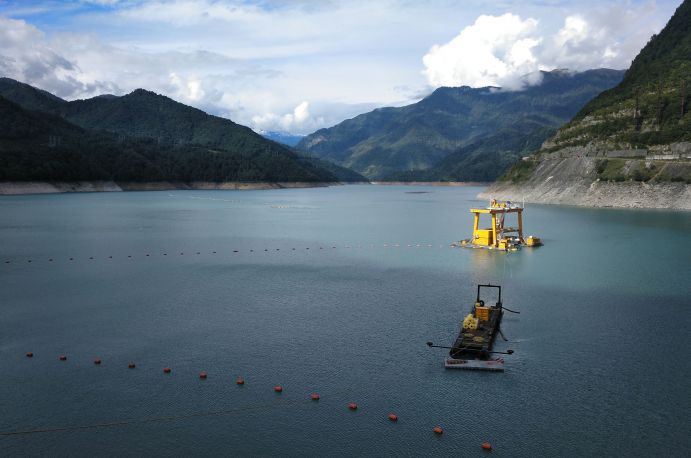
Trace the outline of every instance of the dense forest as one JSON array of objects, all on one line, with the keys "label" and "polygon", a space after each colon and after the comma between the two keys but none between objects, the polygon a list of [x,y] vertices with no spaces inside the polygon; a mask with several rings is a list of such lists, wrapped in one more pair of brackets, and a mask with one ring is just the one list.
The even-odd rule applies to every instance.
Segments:
[{"label": "dense forest", "polygon": [[93,131],[76,126],[56,115],[26,110],[0,96],[0,169],[0,181],[77,181],[104,180],[141,182],[150,181],[210,181],[214,182],[233,181],[340,181],[334,174],[291,152],[272,149],[227,150],[191,144],[177,145],[161,144],[155,139],[123,136],[105,131]]},{"label": "dense forest", "polygon": [[68,102],[46,92],[7,78],[0,79],[0,181],[44,180],[49,181],[78,181],[101,180],[126,181],[213,181],[296,181],[313,182],[364,181],[363,177],[347,169],[300,156],[289,148],[264,138],[245,127],[176,102],[166,97],[141,89],[122,97],[101,96],[86,100]]},{"label": "dense forest", "polygon": [[371,178],[380,180],[463,181],[491,181],[517,159],[535,150],[546,139],[596,95],[620,82],[624,72],[618,70],[598,69],[577,73],[560,70],[541,73],[542,83],[517,91],[502,90],[498,88],[442,87],[420,101],[409,106],[381,108],[345,121],[331,128],[319,130],[303,139],[297,146],[311,154],[351,168]]}]

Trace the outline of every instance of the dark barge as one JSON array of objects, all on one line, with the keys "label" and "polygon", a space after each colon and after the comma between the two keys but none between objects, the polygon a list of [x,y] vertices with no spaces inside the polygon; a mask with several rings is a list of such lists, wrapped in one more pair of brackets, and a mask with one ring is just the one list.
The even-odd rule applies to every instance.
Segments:
[{"label": "dark barge", "polygon": [[[512,349],[505,352],[496,352],[492,351],[493,346],[496,335],[501,333],[500,324],[504,311],[501,299],[501,286],[488,284],[486,285],[478,285],[476,299],[472,312],[465,317],[460,331],[452,347],[439,347],[428,341],[428,347],[449,348],[449,355],[445,360],[445,367],[452,369],[480,370],[491,371],[504,371],[504,358],[494,356],[500,354],[513,354]],[[498,288],[498,299],[495,305],[487,307],[481,298],[481,288]]]}]

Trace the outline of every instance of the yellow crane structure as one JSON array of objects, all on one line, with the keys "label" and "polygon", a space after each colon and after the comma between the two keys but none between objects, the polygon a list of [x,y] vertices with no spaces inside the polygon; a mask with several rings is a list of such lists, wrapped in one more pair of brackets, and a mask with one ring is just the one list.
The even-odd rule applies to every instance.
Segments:
[{"label": "yellow crane structure", "polygon": [[[525,240],[523,236],[523,222],[522,213],[524,208],[509,201],[499,201],[492,199],[489,206],[485,208],[471,208],[470,212],[474,214],[473,234],[471,239],[465,239],[451,245],[461,247],[493,249],[504,251],[516,250],[522,246],[532,247],[542,245],[541,241],[538,237],[530,236]],[[480,228],[480,217],[483,213],[491,216],[491,227]],[[507,226],[507,215],[516,214],[516,226]]]}]

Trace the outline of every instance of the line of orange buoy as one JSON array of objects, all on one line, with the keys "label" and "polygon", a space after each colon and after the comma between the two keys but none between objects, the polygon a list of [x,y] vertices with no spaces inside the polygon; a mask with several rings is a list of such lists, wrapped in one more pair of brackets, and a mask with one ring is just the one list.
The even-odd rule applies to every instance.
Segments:
[{"label": "line of orange buoy", "polygon": [[[147,419],[138,419],[107,423],[102,423],[89,425],[61,427],[19,431],[0,432],[0,436],[22,435],[46,432],[51,432],[75,430],[115,426],[136,423],[142,423],[158,421],[169,421],[187,418],[217,415],[242,410],[242,409],[229,410],[216,412],[207,412],[175,416],[162,417],[158,417]],[[389,413],[387,417],[390,422],[395,423],[399,420],[398,415],[394,413]],[[482,442],[481,448],[490,452],[494,447],[488,442]],[[432,430],[435,435],[442,435],[444,431],[442,427],[437,425]],[[358,410],[358,404],[354,402],[347,403],[347,408],[352,411]],[[312,393],[308,397],[313,401],[319,401],[321,397],[320,393]],[[245,379],[237,376],[236,381],[237,386],[245,386]],[[283,385],[276,385],[272,389],[277,393],[283,393]],[[200,371],[199,378],[203,380],[207,379],[208,375],[206,371]],[[169,367],[163,367],[163,374],[170,374],[173,370]],[[34,358],[34,353],[30,351],[25,353],[26,358]],[[100,365],[102,362],[101,358],[95,358],[93,361],[95,365]],[[62,354],[57,358],[61,361],[67,361],[67,356]],[[134,369],[137,365],[133,362],[128,362],[128,368]]]}]

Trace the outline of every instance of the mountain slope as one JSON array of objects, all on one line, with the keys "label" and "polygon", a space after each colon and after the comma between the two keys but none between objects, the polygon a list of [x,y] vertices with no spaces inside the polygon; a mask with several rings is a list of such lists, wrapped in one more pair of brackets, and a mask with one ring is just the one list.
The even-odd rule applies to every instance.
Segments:
[{"label": "mountain slope", "polygon": [[172,147],[147,138],[131,137],[124,138],[118,134],[81,128],[54,114],[29,111],[0,96],[0,181],[77,181],[106,180],[120,182],[225,182],[229,181],[308,182],[338,181],[333,174],[288,151],[277,154],[271,150],[248,153],[196,145],[185,145]]},{"label": "mountain slope", "polygon": [[[7,78],[0,78],[0,96],[2,100],[2,127],[0,131],[0,150],[2,163],[0,180],[29,180],[106,179],[132,181],[274,181],[289,182],[364,181],[363,177],[338,167],[301,157],[287,147],[266,139],[245,127],[223,118],[212,116],[149,91],[137,90],[123,97],[109,95],[68,102],[36,88]],[[42,158],[52,163],[52,172],[32,174],[31,169],[44,170],[38,158]],[[69,162],[60,162],[63,153],[71,155]],[[104,168],[95,160],[96,156],[109,166]],[[136,174],[136,164],[144,166]],[[134,164],[127,164],[127,156]]]},{"label": "mountain slope", "polygon": [[50,93],[21,82],[8,78],[0,77],[0,95],[6,99],[11,101],[28,110],[45,112],[50,113],[57,113],[61,107],[66,106],[68,102]]},{"label": "mountain slope", "polygon": [[584,145],[595,142],[604,148],[619,149],[667,144],[673,142],[691,140],[691,119],[688,115],[691,78],[691,2],[687,0],[679,7],[664,29],[650,40],[633,61],[622,82],[615,88],[601,94],[584,107],[546,146],[551,149]]},{"label": "mountain slope", "polygon": [[[595,95],[619,82],[624,72],[614,70],[600,69],[575,74],[563,71],[542,72],[543,83],[520,91],[502,91],[495,88],[439,88],[420,102],[400,108],[381,108],[345,121],[331,128],[320,130],[308,136],[298,144],[298,148],[315,155],[349,167],[371,178],[396,177],[397,172],[427,170],[452,153],[458,152],[457,161],[431,174],[442,176],[445,172],[450,180],[460,175],[466,180],[493,179],[515,158],[539,144],[555,129],[565,122]],[[486,153],[499,155],[499,160],[492,160],[488,167],[479,156]],[[499,147],[492,146],[496,140],[501,140]],[[457,173],[449,173],[449,167],[457,169]],[[478,166],[463,162],[464,157]]]},{"label": "mountain slope", "polygon": [[510,168],[484,195],[512,199],[524,198],[531,202],[602,206],[625,206],[691,209],[691,120],[688,89],[691,79],[691,0],[685,0],[659,35],[653,37],[634,60],[620,85],[600,95],[587,105],[534,155]]}]

